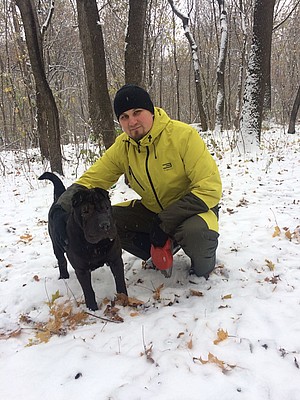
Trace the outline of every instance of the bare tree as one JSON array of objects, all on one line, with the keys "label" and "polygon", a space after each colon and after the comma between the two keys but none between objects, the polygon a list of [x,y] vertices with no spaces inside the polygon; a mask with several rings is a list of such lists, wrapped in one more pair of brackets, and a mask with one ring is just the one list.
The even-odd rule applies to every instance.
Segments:
[{"label": "bare tree", "polygon": [[79,29],[85,66],[88,92],[88,100],[89,110],[94,137],[98,140],[100,145],[102,140],[106,149],[114,143],[115,137],[112,108],[108,91],[107,83],[106,64],[102,28],[99,20],[97,4],[96,0],[76,0],[77,4],[78,20]]},{"label": "bare tree", "polygon": [[125,42],[125,82],[138,85],[143,87],[143,81],[144,37],[145,24],[147,7],[147,0],[129,0],[129,11],[127,31]]},{"label": "bare tree", "polygon": [[[48,145],[51,170],[63,174],[60,141],[59,116],[54,96],[48,83],[45,72],[43,53],[42,38],[41,32],[37,16],[35,5],[33,0],[29,0],[25,2],[21,0],[15,0],[20,11],[24,27],[28,52],[36,85],[38,124],[39,140],[44,144],[41,148],[42,155],[46,156],[44,147],[46,139]],[[43,136],[46,132],[47,136]]]},{"label": "bare tree", "polygon": [[194,74],[195,85],[197,98],[198,107],[200,115],[201,126],[203,131],[207,131],[208,127],[206,114],[204,110],[202,96],[201,80],[200,71],[200,66],[198,54],[198,48],[193,36],[190,30],[189,25],[189,16],[184,14],[178,10],[174,4],[173,0],[168,0],[169,4],[170,4],[175,15],[179,17],[182,21],[184,31],[189,43],[192,55]]},{"label": "bare tree", "polygon": [[255,0],[252,43],[249,58],[243,103],[241,125],[240,131],[244,149],[245,152],[250,152],[256,148],[260,140],[264,99],[266,83],[268,78],[269,65],[269,61],[271,53],[271,46],[274,8],[275,0]]},{"label": "bare tree", "polygon": [[298,88],[298,89],[293,106],[290,118],[288,130],[288,133],[293,134],[295,133],[295,126],[298,112],[300,104],[300,84]]},{"label": "bare tree", "polygon": [[228,35],[227,18],[227,13],[225,7],[224,0],[218,0],[220,16],[221,37],[220,42],[219,54],[217,68],[217,90],[216,113],[216,131],[223,131],[224,117],[225,90],[225,78],[224,80],[226,58],[227,52]]}]

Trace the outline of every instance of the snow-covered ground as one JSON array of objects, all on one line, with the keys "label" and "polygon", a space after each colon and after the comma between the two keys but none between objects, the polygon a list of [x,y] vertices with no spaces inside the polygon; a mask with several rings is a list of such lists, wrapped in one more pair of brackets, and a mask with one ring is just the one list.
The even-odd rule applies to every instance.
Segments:
[{"label": "snow-covered ground", "polygon": [[[300,400],[300,135],[287,135],[277,128],[264,133],[261,149],[252,159],[232,153],[225,138],[215,148],[211,147],[211,137],[206,138],[220,168],[224,190],[220,220],[220,239],[216,268],[207,281],[188,275],[189,259],[181,250],[175,257],[172,277],[167,279],[158,271],[146,268],[141,261],[127,253],[123,254],[127,284],[132,306],[114,305],[114,283],[109,267],[104,267],[93,272],[92,279],[100,310],[87,316],[80,287],[71,266],[69,281],[58,280],[58,272],[47,230],[47,213],[53,198],[52,183],[37,180],[38,176],[48,168],[40,163],[37,150],[29,155],[10,152],[0,152],[0,238],[0,400],[51,400],[201,400]],[[64,183],[69,186],[86,167],[74,161],[74,149],[70,146],[65,149],[66,158]],[[112,203],[135,197],[121,179],[111,191]],[[144,302],[140,306],[134,299]]]}]

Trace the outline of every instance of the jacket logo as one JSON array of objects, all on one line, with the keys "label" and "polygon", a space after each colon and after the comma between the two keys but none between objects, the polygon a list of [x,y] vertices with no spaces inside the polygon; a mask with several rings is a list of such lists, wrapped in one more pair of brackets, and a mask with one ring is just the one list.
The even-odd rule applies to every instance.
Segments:
[{"label": "jacket logo", "polygon": [[172,168],[172,164],[173,163],[170,162],[162,164],[163,170],[168,170]]}]

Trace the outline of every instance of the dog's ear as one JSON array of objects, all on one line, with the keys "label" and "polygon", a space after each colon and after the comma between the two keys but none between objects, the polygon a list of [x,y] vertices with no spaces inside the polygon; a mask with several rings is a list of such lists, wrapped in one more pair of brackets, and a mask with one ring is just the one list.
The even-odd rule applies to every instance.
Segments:
[{"label": "dog's ear", "polygon": [[103,199],[111,201],[110,200],[108,191],[104,190],[106,189],[98,188],[94,188],[94,191],[96,195],[99,199]]},{"label": "dog's ear", "polygon": [[89,195],[89,193],[88,189],[81,189],[75,193],[72,198],[72,207],[75,208],[81,205],[86,200]]}]

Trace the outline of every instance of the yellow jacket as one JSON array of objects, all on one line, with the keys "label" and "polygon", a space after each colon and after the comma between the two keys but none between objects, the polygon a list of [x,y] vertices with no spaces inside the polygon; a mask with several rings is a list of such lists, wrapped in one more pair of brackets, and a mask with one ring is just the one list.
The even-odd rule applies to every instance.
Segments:
[{"label": "yellow jacket", "polygon": [[[150,131],[139,142],[135,142],[124,132],[117,138],[115,143],[75,182],[88,188],[100,187],[107,190],[115,183],[122,174],[126,174],[131,188],[141,196],[141,200],[144,206],[153,212],[158,213],[162,222],[161,226],[168,233],[180,222],[190,215],[201,214],[211,230],[218,230],[216,214],[210,210],[217,206],[221,196],[222,188],[218,168],[197,130],[186,124],[175,120],[171,120],[164,110],[156,107],[154,117],[154,122]],[[172,214],[182,213],[182,218],[178,220],[178,215],[174,215],[173,223],[169,224],[166,220],[172,220],[172,215],[168,215],[169,211],[173,210]]]}]

